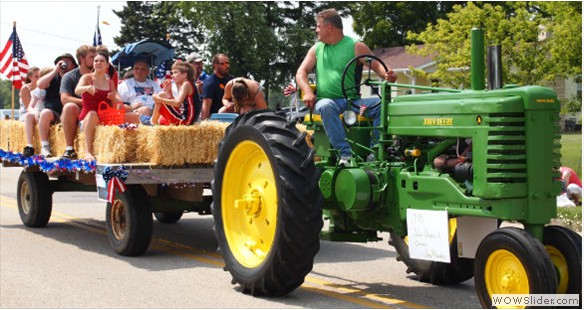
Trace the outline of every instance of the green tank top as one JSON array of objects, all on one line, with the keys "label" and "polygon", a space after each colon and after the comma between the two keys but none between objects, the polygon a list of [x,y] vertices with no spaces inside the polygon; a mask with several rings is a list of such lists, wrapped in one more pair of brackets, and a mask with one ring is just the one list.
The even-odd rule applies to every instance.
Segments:
[{"label": "green tank top", "polygon": [[[335,99],[340,98],[344,98],[342,91],[341,82],[343,71],[346,65],[355,55],[355,48],[356,40],[345,35],[342,40],[333,45],[325,44],[321,42],[317,43],[316,48],[316,75],[317,99],[328,98]],[[351,100],[359,98],[354,86],[355,84],[355,64],[353,64],[349,70],[345,79],[347,94]]]}]

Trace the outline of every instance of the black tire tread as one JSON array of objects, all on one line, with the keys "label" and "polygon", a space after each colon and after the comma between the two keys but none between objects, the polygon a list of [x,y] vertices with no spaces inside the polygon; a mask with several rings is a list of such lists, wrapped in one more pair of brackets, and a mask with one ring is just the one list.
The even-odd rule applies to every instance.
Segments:
[{"label": "black tire tread", "polygon": [[580,303],[578,304],[582,305],[582,236],[575,232],[563,226],[549,225],[544,228],[544,233],[543,244],[552,246],[559,250],[564,257],[567,263],[569,277],[567,290],[564,294],[579,294]]},{"label": "black tire tread", "polygon": [[556,291],[556,274],[551,259],[542,242],[539,241],[522,229],[514,227],[507,227],[498,229],[486,236],[481,242],[477,250],[475,260],[475,287],[480,301],[483,308],[492,308],[491,299],[487,292],[484,276],[484,267],[489,256],[494,250],[501,249],[505,249],[511,252],[518,257],[521,261],[528,274],[530,291],[529,294],[554,294]]},{"label": "black tire tread", "polygon": [[312,162],[312,153],[303,139],[303,135],[293,125],[288,125],[285,118],[264,110],[250,112],[239,117],[227,128],[224,139],[219,143],[219,156],[215,166],[215,175],[212,185],[214,195],[221,195],[222,165],[217,163],[228,158],[229,154],[223,154],[226,143],[238,128],[245,126],[251,126],[261,133],[270,147],[276,161],[276,175],[280,190],[279,204],[281,209],[278,240],[274,240],[274,253],[270,260],[266,259],[266,270],[251,271],[258,273],[253,277],[243,277],[240,273],[240,267],[231,255],[226,241],[221,219],[220,205],[221,197],[215,197],[212,208],[215,221],[215,232],[219,245],[219,249],[226,263],[225,269],[231,273],[234,283],[239,283],[245,292],[253,295],[280,296],[291,292],[302,284],[306,275],[312,270],[314,258],[319,249],[319,233],[323,225],[321,206],[322,196],[316,182],[320,174]]},{"label": "black tire tread", "polygon": [[178,211],[157,212],[154,212],[154,215],[157,220],[161,223],[170,224],[178,222],[182,217],[184,213],[184,211],[180,210]]},{"label": "black tire tread", "polygon": [[471,259],[458,257],[457,244],[457,240],[456,233],[450,247],[450,251],[451,263],[435,262],[413,259],[409,255],[409,247],[402,237],[390,231],[391,238],[389,244],[395,247],[397,253],[396,260],[402,262],[408,267],[406,273],[415,273],[415,279],[421,282],[430,283],[434,285],[451,285],[463,282],[473,277],[473,260]]},{"label": "black tire tread", "polygon": [[139,256],[145,253],[150,243],[152,236],[153,224],[151,207],[144,189],[139,185],[128,185],[126,191],[122,193],[116,190],[115,200],[121,200],[126,209],[127,215],[127,231],[124,239],[118,240],[114,237],[111,226],[110,214],[111,212],[111,205],[108,201],[106,209],[106,229],[109,242],[115,252],[123,256]]},{"label": "black tire tread", "polygon": [[[52,192],[48,178],[46,174],[42,172],[31,172],[23,171],[20,176],[17,185],[17,203],[20,217],[23,224],[28,227],[35,228],[45,227],[48,223],[52,212]],[[25,213],[22,207],[21,195],[22,187],[25,181],[28,185],[29,194],[31,199],[28,214]]]}]

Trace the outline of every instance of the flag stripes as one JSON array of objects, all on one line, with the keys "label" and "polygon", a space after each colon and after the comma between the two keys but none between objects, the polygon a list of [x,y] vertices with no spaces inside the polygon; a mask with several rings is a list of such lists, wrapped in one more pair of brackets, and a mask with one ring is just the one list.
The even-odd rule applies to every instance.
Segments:
[{"label": "flag stripes", "polygon": [[0,54],[0,73],[2,74],[12,81],[14,87],[18,89],[22,88],[23,82],[27,76],[29,65],[16,31],[16,27],[14,25],[13,31],[8,41]]}]

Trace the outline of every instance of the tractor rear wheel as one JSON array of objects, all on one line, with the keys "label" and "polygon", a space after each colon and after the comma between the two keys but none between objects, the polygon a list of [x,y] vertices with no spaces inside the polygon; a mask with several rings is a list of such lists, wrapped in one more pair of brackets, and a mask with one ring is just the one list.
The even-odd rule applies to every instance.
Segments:
[{"label": "tractor rear wheel", "polygon": [[391,240],[389,242],[390,245],[394,246],[398,254],[396,259],[403,262],[407,267],[407,273],[414,273],[418,281],[430,283],[436,285],[450,285],[463,282],[473,277],[473,260],[471,259],[458,257],[458,252],[456,232],[456,219],[449,219],[450,243],[450,251],[451,263],[435,262],[410,258],[409,251],[408,240],[407,236],[403,238],[390,231]]},{"label": "tractor rear wheel", "polygon": [[278,296],[287,294],[302,284],[306,275],[312,270],[314,257],[319,249],[319,234],[323,224],[321,206],[323,200],[318,186],[319,172],[314,165],[312,152],[305,142],[305,133],[300,133],[292,122],[287,123],[285,118],[268,111],[253,111],[240,116],[227,129],[219,148],[212,185],[214,199],[212,209],[219,248],[226,264],[225,270],[230,272],[233,278],[232,284],[239,283],[245,292],[253,295]]},{"label": "tractor rear wheel", "polygon": [[484,308],[492,308],[492,295],[497,294],[556,294],[556,275],[552,261],[542,243],[530,235],[524,230],[512,227],[506,227],[495,231],[486,236],[481,242],[477,250],[475,258],[475,288],[481,304]]}]

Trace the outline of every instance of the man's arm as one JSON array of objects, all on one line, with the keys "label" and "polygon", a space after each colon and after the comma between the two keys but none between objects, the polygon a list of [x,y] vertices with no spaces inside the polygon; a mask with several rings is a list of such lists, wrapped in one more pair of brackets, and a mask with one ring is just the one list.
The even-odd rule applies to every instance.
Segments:
[{"label": "man's arm", "polygon": [[62,80],[60,89],[61,99],[63,106],[71,101],[81,107],[82,105],[82,99],[71,95],[75,93],[76,84],[71,70],[70,72],[64,75]]},{"label": "man's arm", "polygon": [[316,102],[316,97],[309,83],[308,78],[309,73],[313,71],[316,64],[316,46],[313,46],[308,52],[305,58],[298,69],[296,75],[296,80],[298,88],[302,90],[304,94],[303,98],[301,98],[312,111]]},{"label": "man's arm", "polygon": [[[371,65],[372,67],[371,69],[379,76],[391,82],[395,82],[397,80],[397,76],[391,67],[388,64],[388,70],[386,71],[382,64],[377,61],[373,61]],[[373,55],[373,53],[368,46],[361,42],[357,42],[355,45],[355,56],[366,55]],[[361,63],[366,64],[363,58]]]},{"label": "man's arm", "polygon": [[49,73],[39,78],[39,80],[37,82],[37,87],[39,87],[41,89],[47,89],[50,85],[50,84],[53,79],[59,72],[59,70],[61,70],[59,66],[57,66]]},{"label": "man's arm", "polygon": [[200,117],[201,120],[205,120],[209,118],[209,116],[212,104],[212,99],[210,98],[204,98],[202,103],[202,107]]}]

